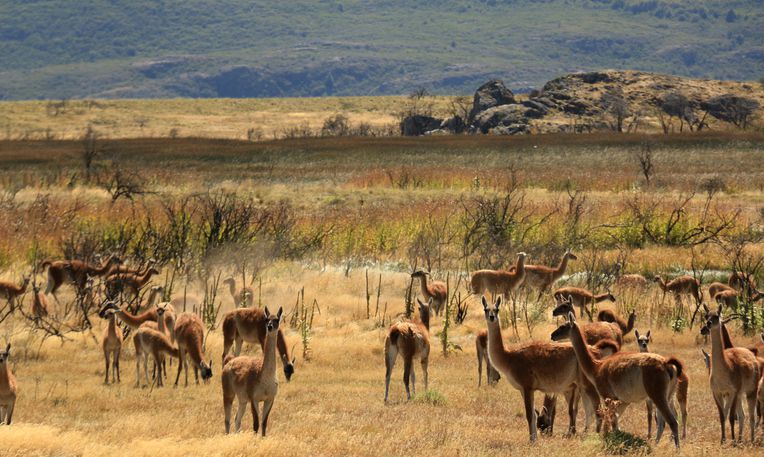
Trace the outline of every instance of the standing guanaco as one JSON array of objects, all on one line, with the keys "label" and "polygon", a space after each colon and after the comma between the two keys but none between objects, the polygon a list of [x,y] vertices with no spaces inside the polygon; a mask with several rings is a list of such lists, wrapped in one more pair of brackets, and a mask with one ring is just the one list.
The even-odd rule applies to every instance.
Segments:
[{"label": "standing guanaco", "polygon": [[[742,397],[746,397],[748,407],[751,438],[753,443],[755,435],[755,412],[757,401],[760,370],[756,356],[748,349],[736,347],[724,348],[722,334],[724,325],[722,321],[721,305],[714,313],[704,304],[703,306],[707,317],[705,324],[701,329],[701,334],[711,336],[712,346],[712,356],[710,364],[710,385],[719,414],[721,429],[721,443],[726,442],[726,428],[725,421],[729,417],[732,439],[735,440],[734,423],[737,416],[744,414],[740,405]],[[738,439],[742,440],[744,418],[740,417]]]},{"label": "standing guanaco", "polygon": [[447,287],[446,283],[439,281],[427,281],[430,273],[422,270],[419,270],[411,274],[411,278],[418,278],[420,281],[421,292],[426,301],[432,301],[432,308],[435,312],[435,316],[440,316],[444,306],[448,300]]},{"label": "standing guanaco", "polygon": [[[103,333],[102,344],[101,342],[105,363],[105,377],[104,384],[109,384],[109,372],[111,364],[112,378],[112,383],[116,382],[120,382],[120,366],[119,368],[120,355],[123,342],[123,332],[116,324],[116,317],[115,319],[116,310],[109,309],[104,312],[104,318],[108,321],[108,325]],[[110,355],[112,360],[110,361]]]},{"label": "standing guanaco", "polygon": [[236,287],[236,280],[232,277],[228,277],[223,282],[223,284],[228,285],[230,293],[234,301],[235,308],[245,307],[252,307],[254,304],[254,290],[250,287],[243,287],[237,290]]},{"label": "standing guanaco", "polygon": [[429,332],[431,301],[427,305],[418,299],[420,322],[398,322],[391,325],[386,336],[384,347],[385,364],[386,368],[385,379],[385,395],[384,402],[388,401],[389,388],[391,375],[399,352],[402,356],[404,364],[403,382],[406,390],[407,400],[411,400],[411,393],[408,380],[411,379],[411,389],[416,395],[415,376],[413,366],[414,358],[419,358],[423,373],[425,391],[428,387],[428,361],[430,349],[430,339]]},{"label": "standing guanaco", "polygon": [[508,271],[500,270],[480,270],[476,271],[471,274],[471,284],[472,294],[481,295],[487,292],[495,297],[501,294],[508,298],[523,282],[526,276],[525,263],[526,255],[523,251],[517,254],[517,259],[514,267]]},{"label": "standing guanaco", "polygon": [[[141,326],[135,332],[133,338],[136,354],[136,387],[140,387],[140,364],[142,359],[147,387],[149,385],[148,366],[148,357],[151,356],[154,362],[155,367],[160,367],[165,355],[181,358],[178,349],[172,345],[166,334],[150,327],[146,326]],[[163,386],[163,377],[157,368],[157,374],[155,378],[158,387]],[[179,361],[179,367],[183,363]]]},{"label": "standing guanaco", "polygon": [[662,303],[665,299],[665,295],[670,292],[674,297],[678,312],[683,309],[682,300],[682,295],[688,295],[695,300],[696,306],[696,311],[692,313],[691,322],[692,322],[699,307],[703,300],[702,290],[700,285],[700,281],[691,276],[687,275],[680,276],[672,280],[667,283],[661,276],[657,275],[653,278],[663,292]]},{"label": "standing guanaco", "polygon": [[10,351],[11,346],[9,342],[4,352],[0,352],[0,424],[10,425],[17,396],[17,384],[16,379],[11,370],[9,365]]},{"label": "standing guanaco", "polygon": [[538,299],[539,301],[544,292],[550,289],[556,281],[564,275],[568,265],[569,260],[577,260],[577,258],[569,249],[563,255],[557,267],[549,267],[541,265],[525,265],[525,279],[524,284],[529,288],[533,288],[539,291]]},{"label": "standing guanaco", "polygon": [[[615,342],[620,350],[623,340],[623,332],[617,323],[597,321],[581,325],[581,328],[584,333],[585,339],[587,344],[592,346],[603,340],[611,340]],[[574,308],[570,299],[556,306],[552,313],[553,317],[566,316],[571,313],[575,315]],[[562,325],[552,333],[551,337],[553,341],[563,341],[568,339],[569,329],[565,327],[570,323]]]},{"label": "standing guanaco", "polygon": [[[682,439],[686,439],[687,415],[687,408],[689,381],[686,371],[683,369],[676,380],[677,384],[675,391],[677,402],[679,403],[682,416]],[[649,344],[652,342],[650,329],[645,335],[640,335],[638,330],[634,330],[639,352],[645,353],[649,353]],[[649,398],[646,403],[648,426],[648,437],[652,437],[652,428],[653,418],[658,423],[659,418],[653,413],[654,406]]]},{"label": "standing guanaco", "polygon": [[[240,308],[227,312],[223,319],[223,334],[224,340],[222,360],[224,359],[235,342],[234,355],[239,356],[242,344],[245,341],[251,344],[259,343],[262,349],[264,345],[266,331],[265,326],[267,320],[262,309],[256,308]],[[295,358],[290,358],[289,350],[282,330],[279,327],[277,342],[278,350],[283,366],[285,376],[288,382],[294,372]]]},{"label": "standing guanaco", "polygon": [[41,263],[40,269],[48,268],[48,279],[45,294],[53,294],[54,298],[58,301],[56,292],[65,281],[74,284],[77,294],[82,294],[86,286],[87,281],[89,277],[101,277],[105,275],[113,265],[121,263],[120,259],[112,254],[102,262],[100,266],[95,266],[86,262],[78,260],[60,260],[56,261],[46,260]]},{"label": "standing guanaco", "polygon": [[[282,314],[281,306],[276,314],[272,316],[266,306],[264,313],[266,320],[266,333],[262,358],[258,357],[239,356],[235,357],[229,356],[224,364],[221,376],[225,417],[225,430],[228,435],[230,431],[230,420],[233,401],[235,397],[240,401],[235,419],[234,429],[237,433],[241,428],[241,422],[247,403],[250,403],[253,417],[253,428],[256,435],[261,424],[262,436],[265,437],[268,418],[278,391],[279,382],[276,373],[276,352],[277,340]],[[263,402],[262,412],[258,414],[259,402]],[[262,425],[259,419],[262,414]]]},{"label": "standing guanaco", "polygon": [[153,275],[159,274],[159,270],[153,267],[149,267],[143,274],[139,275],[128,273],[122,273],[111,276],[107,279],[105,283],[107,291],[107,297],[114,298],[121,294],[125,294],[129,298],[137,297],[141,288],[145,286],[150,280]]},{"label": "standing guanaco", "polygon": [[49,302],[47,298],[44,294],[40,292],[40,288],[34,284],[33,289],[33,293],[32,316],[36,319],[40,319],[48,316],[50,311],[50,307]]},{"label": "standing guanaco", "polygon": [[[568,318],[570,326],[570,338],[580,368],[585,376],[596,388],[599,394],[606,402],[615,402],[616,412],[613,427],[618,431],[618,419],[630,403],[643,401],[648,398],[653,401],[658,410],[670,427],[674,440],[675,446],[679,448],[678,424],[669,400],[676,377],[682,373],[682,363],[672,357],[668,359],[656,354],[640,353],[624,353],[620,352],[601,360],[597,360],[585,343],[583,334],[577,323],[573,313],[569,313]],[[656,441],[660,440],[663,428],[659,428]]]},{"label": "standing guanaco", "polygon": [[492,385],[497,383],[500,380],[501,376],[497,370],[492,365],[488,356],[487,343],[488,334],[486,329],[481,329],[476,336],[476,349],[478,365],[479,382],[478,386],[480,387],[482,383],[482,367],[483,361],[485,361],[486,367],[486,377],[488,385]]},{"label": "standing guanaco", "polygon": [[31,277],[26,276],[22,280],[21,286],[7,281],[0,281],[0,298],[6,299],[10,305],[12,311],[17,303],[18,297],[25,293]]},{"label": "standing guanaco", "polygon": [[592,321],[592,313],[588,306],[608,300],[615,303],[616,299],[610,292],[596,295],[585,289],[577,287],[565,287],[556,289],[553,293],[553,296],[558,304],[563,302],[568,299],[572,299],[574,305],[580,307],[579,315],[583,316],[585,311],[589,317],[589,320]]},{"label": "standing guanaco", "polygon": [[206,383],[212,376],[212,361],[207,361],[203,351],[204,331],[204,327],[202,322],[198,315],[191,313],[181,313],[176,320],[175,329],[175,334],[179,355],[179,364],[175,384],[177,387],[181,372],[185,366],[185,386],[188,387],[188,357],[193,363],[193,367],[197,385],[199,382],[197,370],[201,371],[201,379]]}]

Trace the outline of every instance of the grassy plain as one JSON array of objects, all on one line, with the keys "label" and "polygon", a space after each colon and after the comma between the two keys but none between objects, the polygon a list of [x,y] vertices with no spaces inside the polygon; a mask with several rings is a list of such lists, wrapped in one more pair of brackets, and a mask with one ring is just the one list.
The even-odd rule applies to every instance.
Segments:
[{"label": "grassy plain", "polygon": [[[103,386],[103,360],[98,344],[102,332],[67,335],[70,341],[46,340],[17,314],[0,323],[0,335],[12,342],[13,364],[21,389],[12,427],[0,427],[2,455],[210,455],[272,454],[277,455],[504,455],[508,454],[559,455],[561,447],[575,455],[608,455],[595,433],[562,438],[567,423],[562,402],[558,406],[556,435],[529,446],[519,393],[502,380],[496,388],[477,388],[474,334],[485,325],[477,300],[473,297],[466,323],[450,329],[451,341],[463,349],[444,357],[435,336],[430,363],[430,396],[405,403],[401,361],[396,366],[389,405],[383,405],[384,377],[382,349],[386,325],[402,314],[411,263],[427,263],[418,247],[429,248],[428,227],[445,223],[448,229],[437,237],[431,260],[436,279],[453,278],[482,261],[476,254],[461,258],[470,204],[504,199],[514,177],[524,198],[520,213],[532,220],[550,212],[550,218],[522,238],[512,230],[495,239],[509,243],[495,248],[507,258],[493,259],[506,267],[515,251],[526,250],[540,263],[552,263],[568,245],[580,255],[570,273],[585,271],[591,264],[598,273],[627,253],[626,272],[676,274],[691,268],[692,250],[673,239],[645,240],[628,210],[635,197],[655,203],[655,220],[664,222],[678,196],[698,191],[683,211],[690,225],[701,217],[709,189],[715,188],[711,214],[736,214],[735,223],[715,241],[696,247],[696,260],[711,270],[730,270],[729,244],[742,233],[761,231],[764,138],[759,135],[710,134],[689,136],[576,135],[523,137],[345,138],[251,142],[211,139],[158,139],[100,140],[91,180],[84,179],[81,141],[0,141],[0,180],[4,193],[0,214],[6,222],[0,229],[3,278],[13,280],[30,271],[33,258],[57,257],[89,240],[100,250],[122,249],[128,257],[136,255],[136,247],[164,245],[143,240],[149,213],[159,233],[170,223],[163,218],[163,204],[223,192],[263,208],[280,201],[289,204],[294,244],[317,228],[330,229],[320,243],[297,255],[260,254],[263,304],[292,311],[298,291],[305,286],[305,303],[319,303],[309,344],[311,360],[304,360],[300,331],[290,328],[286,334],[298,357],[297,372],[290,383],[282,382],[266,440],[249,432],[224,436],[220,380],[221,332],[213,329],[206,343],[215,374],[210,385],[155,389],[134,388],[135,368],[131,347],[123,355],[121,385]],[[683,358],[690,376],[690,419],[683,454],[760,455],[762,431],[755,446],[720,446],[718,420],[705,376],[697,327],[674,334],[668,325],[669,306],[654,287],[642,295],[615,289],[618,312],[637,309],[639,331],[654,330],[654,351]],[[546,340],[555,325],[549,317],[550,298],[527,303],[533,322],[519,321],[519,340],[540,339]],[[193,236],[189,265],[227,273],[237,269],[242,258],[216,255]],[[113,201],[104,184],[116,169],[139,175],[142,189],[153,193]],[[381,276],[380,316],[366,319],[365,268],[375,289]],[[646,428],[643,404],[629,408],[621,428],[642,436]],[[585,196],[579,234],[570,234],[569,191]],[[656,167],[650,184],[645,183],[635,156],[649,148]],[[242,252],[255,253],[263,239],[277,234],[256,232]],[[123,245],[114,240],[125,225],[141,229]],[[193,234],[202,233],[208,222],[200,208],[194,215]],[[673,447],[666,440],[653,448],[652,455],[674,455]],[[755,340],[734,326],[733,336],[739,344]],[[192,274],[188,288],[200,293],[202,285]],[[761,243],[752,243],[746,253],[761,256]],[[220,289],[224,311],[232,306],[230,297]],[[443,329],[441,318],[433,320],[433,336]],[[577,274],[566,281],[582,284],[586,279]],[[516,341],[508,328],[504,339]],[[637,349],[631,337],[625,346]],[[252,426],[248,413],[243,427]]]}]

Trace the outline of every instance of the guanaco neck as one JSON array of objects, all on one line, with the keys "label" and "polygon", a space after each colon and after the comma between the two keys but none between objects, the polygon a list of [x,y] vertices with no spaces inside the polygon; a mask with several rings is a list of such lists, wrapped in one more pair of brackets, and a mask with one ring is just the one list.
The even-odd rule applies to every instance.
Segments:
[{"label": "guanaco neck", "polygon": [[111,313],[108,320],[108,336],[112,338],[116,338],[117,337],[116,330],[116,322],[115,313]]},{"label": "guanaco neck", "polygon": [[606,300],[609,300],[609,295],[608,293],[604,293],[604,294],[595,295],[594,294],[593,299],[595,303],[599,303]]},{"label": "guanaco neck", "polygon": [[722,340],[723,336],[723,329],[724,325],[720,322],[717,328],[710,329],[712,344],[712,355],[711,368],[712,372],[722,370],[729,370],[729,366]]},{"label": "guanaco neck", "polygon": [[9,379],[12,375],[8,364],[7,362],[0,365],[0,392],[5,392],[9,390],[10,386],[10,381]]},{"label": "guanaco neck", "polygon": [[633,330],[636,318],[636,314],[632,313],[629,316],[626,327],[624,328],[622,333],[625,335]]},{"label": "guanaco neck", "polygon": [[431,297],[432,295],[429,290],[428,286],[428,282],[427,275],[423,275],[419,277],[420,281],[420,286],[423,296],[427,297]]},{"label": "guanaco neck", "polygon": [[101,276],[111,269],[112,257],[110,257],[103,261],[101,265],[98,267],[89,266],[90,273],[97,276]]},{"label": "guanaco neck", "polygon": [[225,282],[229,285],[229,290],[231,295],[234,299],[235,300],[237,299],[236,294],[235,286],[235,282],[234,280],[230,280]]},{"label": "guanaco neck", "polygon": [[278,351],[281,359],[284,366],[287,366],[291,361],[291,357],[285,339],[284,335],[281,329],[279,328],[276,342]]},{"label": "guanaco neck", "polygon": [[430,324],[430,317],[429,312],[423,312],[425,313],[420,313],[420,320],[422,325],[427,331],[429,334]]},{"label": "guanaco neck", "polygon": [[565,272],[567,268],[569,257],[568,253],[565,253],[562,258],[558,266],[554,271],[554,276],[555,280],[560,278]]},{"label": "guanaco neck", "polygon": [[144,274],[137,277],[137,281],[141,286],[146,284],[153,274],[153,273],[150,267],[149,269],[144,272]]},{"label": "guanaco neck", "polygon": [[136,316],[124,310],[120,309],[117,313],[118,317],[126,324],[133,329],[137,328],[143,323],[150,320],[154,320],[155,314],[150,311],[148,311]]},{"label": "guanaco neck", "polygon": [[600,362],[595,359],[591,353],[584,340],[583,333],[578,325],[574,325],[571,329],[569,337],[581,369],[585,376],[592,382],[593,382]]},{"label": "guanaco neck", "polygon": [[519,255],[517,261],[516,260],[515,271],[515,275],[518,277],[524,277],[525,275],[525,256]]},{"label": "guanaco neck", "polygon": [[272,331],[267,333],[265,340],[262,373],[261,379],[268,379],[276,377],[276,356],[277,336],[280,331]]}]

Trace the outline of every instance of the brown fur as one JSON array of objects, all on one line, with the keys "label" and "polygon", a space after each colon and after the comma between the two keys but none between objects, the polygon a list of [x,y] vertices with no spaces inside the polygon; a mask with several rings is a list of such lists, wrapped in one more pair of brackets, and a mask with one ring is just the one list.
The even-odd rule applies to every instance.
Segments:
[{"label": "brown fur", "polygon": [[[680,373],[676,380],[675,395],[678,403],[679,403],[682,416],[682,439],[686,438],[687,416],[687,405],[688,397],[689,379],[686,372],[682,366]],[[651,332],[649,329],[646,335],[641,335],[635,329],[635,335],[639,350],[639,352],[645,353],[649,353],[649,344],[651,341]],[[653,412],[654,408],[652,401],[648,399],[646,403],[648,426],[648,437],[652,437],[652,429],[653,417],[657,424],[659,419]]]},{"label": "brown fur", "polygon": [[197,385],[199,382],[197,370],[201,370],[202,381],[207,382],[212,375],[212,363],[207,361],[203,352],[204,332],[204,327],[202,322],[198,315],[190,313],[181,313],[177,318],[175,326],[175,335],[179,353],[179,364],[175,384],[177,387],[181,372],[185,366],[185,386],[188,387],[188,357],[193,363],[194,372]]},{"label": "brown fur", "polygon": [[496,384],[500,379],[500,374],[491,364],[487,350],[487,340],[488,334],[486,329],[481,329],[476,336],[476,350],[478,363],[479,383],[480,388],[482,381],[482,365],[484,360],[486,364],[486,377],[488,385]]},{"label": "brown fur", "polygon": [[[388,401],[390,378],[399,352],[404,360],[404,372],[403,381],[407,395],[407,399],[411,400],[411,390],[416,394],[413,360],[418,356],[423,371],[425,392],[428,387],[428,360],[430,349],[429,327],[431,302],[426,305],[418,298],[420,320],[416,322],[400,322],[392,324],[385,339],[384,352],[386,370],[385,379],[385,395],[384,402]],[[411,377],[411,389],[408,384]]]},{"label": "brown fur", "polygon": [[636,314],[634,310],[630,311],[628,322],[616,315],[614,311],[606,309],[599,312],[596,319],[600,322],[608,322],[617,324],[621,331],[623,336],[630,334],[634,327],[636,319]]},{"label": "brown fur", "polygon": [[39,287],[33,285],[33,301],[31,314],[36,318],[39,319],[49,316],[50,308],[49,302],[46,296],[40,292]]},{"label": "brown fur", "polygon": [[539,265],[526,265],[525,268],[526,271],[524,283],[526,287],[533,288],[539,291],[539,297],[547,290],[551,288],[555,282],[563,276],[567,268],[569,260],[577,260],[577,258],[571,251],[566,251],[562,257],[560,262],[557,267],[550,267]]},{"label": "brown fur", "polygon": [[[505,347],[502,339],[498,313],[501,302],[501,296],[496,302],[493,309],[489,309],[488,303],[483,296],[483,304],[488,330],[488,351],[491,362],[513,387],[521,391],[524,400],[526,417],[531,443],[537,439],[537,423],[533,407],[535,391],[539,390],[547,394],[561,393],[572,399],[576,398],[572,391],[579,391],[586,395],[585,405],[591,411],[597,410],[599,399],[589,383],[585,383],[580,374],[571,344],[540,342],[531,342],[509,348]],[[575,400],[570,400],[569,405],[569,432],[575,432]],[[587,413],[587,421],[591,415]]]},{"label": "brown fur", "polygon": [[626,274],[620,276],[616,281],[616,285],[623,288],[643,289],[647,287],[648,283],[646,278],[640,274]]},{"label": "brown fur", "polygon": [[89,277],[101,277],[105,275],[112,266],[121,262],[116,256],[110,255],[107,259],[102,262],[100,266],[95,266],[86,262],[78,260],[60,260],[56,261],[46,260],[41,263],[40,269],[48,268],[48,280],[45,293],[46,295],[51,293],[55,296],[56,292],[66,280],[74,285],[77,293],[79,294],[83,293]]},{"label": "brown fur", "polygon": [[739,292],[743,292],[750,296],[754,296],[758,292],[755,277],[749,273],[741,272],[733,272],[728,279],[728,285]]},{"label": "brown fur", "polygon": [[440,316],[444,307],[448,301],[448,295],[446,283],[439,281],[428,281],[429,273],[420,270],[411,274],[411,278],[419,278],[420,282],[420,288],[422,295],[426,302],[432,300],[432,308],[436,316]]},{"label": "brown fur", "polygon": [[[241,351],[242,343],[246,341],[251,344],[259,343],[260,347],[264,348],[267,320],[262,309],[256,308],[239,308],[225,314],[222,325],[224,341],[222,359],[225,359],[231,347],[235,343],[234,353],[237,357]],[[283,365],[286,378],[288,382],[294,372],[294,359],[290,358],[290,352],[287,346],[283,332],[280,327],[277,339],[277,347]]]},{"label": "brown fur", "polygon": [[139,275],[128,273],[124,273],[111,276],[106,280],[106,288],[109,296],[113,298],[120,294],[124,294],[129,297],[137,297],[141,288],[145,286],[150,280],[153,275],[160,274],[157,269],[150,267],[143,274]]},{"label": "brown fur", "polygon": [[[148,368],[148,357],[151,356],[156,367],[160,367],[165,355],[180,358],[179,352],[177,347],[173,346],[169,339],[164,333],[147,326],[141,326],[134,333],[133,339],[136,355],[136,387],[140,386],[140,364],[142,359],[147,387],[149,385]],[[158,387],[163,387],[163,378],[160,374],[155,377]],[[179,363],[179,366],[183,364]]]},{"label": "brown fur", "polygon": [[738,307],[738,292],[734,290],[723,290],[712,296],[718,305],[722,305],[736,311]]},{"label": "brown fur", "polygon": [[[701,333],[705,335],[711,335],[712,345],[712,357],[710,363],[710,384],[719,415],[721,430],[721,443],[726,442],[726,429],[725,420],[729,418],[731,430],[731,438],[735,440],[734,422],[738,415],[737,410],[742,414],[741,400],[746,397],[749,414],[751,441],[755,436],[755,411],[758,400],[758,386],[760,378],[759,366],[755,355],[748,349],[735,347],[723,348],[723,326],[721,312],[721,307],[713,313],[704,305],[706,317],[706,323],[701,329]],[[741,417],[739,428],[738,439],[742,441],[743,427],[743,422]]]},{"label": "brown fur", "polygon": [[[619,325],[615,323],[598,321],[596,322],[582,324],[581,328],[585,336],[586,343],[593,346],[602,340],[608,339],[617,343],[619,350],[623,342],[623,333]],[[553,316],[566,316],[571,313],[575,314],[573,306],[569,300],[558,305],[553,311]],[[565,329],[565,324],[552,333],[552,337],[553,341],[561,341],[569,339],[569,328]]]},{"label": "brown fur", "polygon": [[237,308],[246,306],[251,308],[254,304],[254,292],[252,288],[248,287],[244,287],[237,290],[236,287],[236,281],[232,276],[223,281],[224,284],[229,286],[229,291],[234,302],[235,307]]},{"label": "brown fur", "polygon": [[691,276],[686,275],[678,277],[666,283],[661,277],[656,275],[654,279],[664,293],[664,295],[669,292],[673,294],[677,303],[681,305],[681,295],[688,295],[698,303],[702,303],[702,293],[699,281]]},{"label": "brown fur", "polygon": [[584,310],[588,315],[591,322],[592,316],[591,312],[587,306],[607,300],[615,303],[616,299],[610,292],[596,295],[585,289],[577,287],[564,287],[555,290],[553,293],[554,298],[558,304],[570,299],[571,299],[574,305],[579,307],[579,315],[584,315]]},{"label": "brown fur", "polygon": [[262,418],[262,436],[266,436],[266,429],[269,415],[277,394],[279,381],[276,372],[276,355],[277,337],[283,309],[279,308],[277,315],[271,315],[266,308],[264,313],[267,320],[265,342],[262,358],[241,356],[230,358],[226,361],[221,376],[225,417],[225,427],[226,433],[230,433],[230,419],[233,400],[236,396],[239,401],[239,405],[235,420],[235,432],[239,431],[241,427],[241,422],[247,403],[250,403],[253,417],[253,428],[256,435],[260,426],[258,410],[258,403],[263,401]]},{"label": "brown fur", "polygon": [[17,381],[9,366],[10,348],[10,342],[4,351],[0,352],[0,424],[10,425],[11,423],[17,396]]},{"label": "brown fur", "polygon": [[11,310],[14,309],[19,296],[23,295],[26,292],[30,279],[29,277],[24,277],[22,281],[21,286],[7,281],[0,281],[0,298],[5,298],[11,306]]},{"label": "brown fur", "polygon": [[[630,403],[639,402],[649,398],[656,406],[671,428],[675,446],[679,447],[678,423],[670,406],[669,400],[674,384],[674,379],[683,372],[681,363],[673,358],[665,358],[656,354],[636,353],[624,353],[620,352],[601,360],[597,360],[585,343],[583,334],[577,323],[572,312],[569,316],[571,342],[581,369],[586,378],[595,386],[599,394],[606,402],[615,402],[616,412],[613,427],[618,430],[618,419]],[[663,429],[659,429],[657,440],[659,440]]]},{"label": "brown fur", "polygon": [[526,274],[525,263],[526,254],[521,252],[518,255],[515,266],[508,271],[498,270],[480,270],[476,271],[471,274],[471,285],[472,293],[479,295],[489,292],[492,296],[497,296],[501,294],[507,297],[512,293],[523,283]]},{"label": "brown fur", "polygon": [[120,355],[123,342],[123,334],[121,329],[117,326],[115,317],[116,311],[112,310],[108,310],[105,317],[108,321],[108,327],[104,330],[101,344],[105,361],[105,384],[109,384],[109,371],[111,366],[112,376],[112,383],[116,382],[120,382],[120,369],[119,367]]},{"label": "brown fur", "polygon": [[714,297],[720,292],[727,290],[736,290],[729,285],[719,282],[713,282],[708,287],[708,291],[709,297]]}]

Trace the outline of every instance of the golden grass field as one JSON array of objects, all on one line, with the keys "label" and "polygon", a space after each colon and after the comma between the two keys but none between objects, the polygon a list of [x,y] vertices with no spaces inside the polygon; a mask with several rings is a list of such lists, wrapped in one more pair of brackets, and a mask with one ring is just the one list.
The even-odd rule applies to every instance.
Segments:
[{"label": "golden grass field", "polygon": [[[383,404],[384,372],[382,351],[385,329],[365,319],[364,272],[356,269],[347,277],[338,272],[310,272],[295,264],[278,264],[268,271],[262,294],[271,310],[283,305],[290,312],[299,287],[305,286],[306,301],[318,300],[322,313],[315,318],[310,361],[303,360],[299,334],[287,329],[288,343],[296,345],[296,375],[286,384],[279,364],[280,391],[271,415],[267,438],[252,435],[250,412],[245,415],[242,434],[224,435],[220,379],[221,334],[217,330],[208,336],[207,351],[214,364],[212,382],[206,385],[183,387],[161,389],[135,388],[135,368],[131,349],[124,351],[120,385],[103,385],[103,358],[92,335],[78,336],[62,345],[53,338],[40,345],[39,335],[29,333],[23,325],[5,322],[4,334],[12,340],[13,365],[21,388],[12,427],[0,427],[0,447],[5,455],[144,455],[239,455],[253,453],[277,455],[422,455],[436,453],[444,455],[504,455],[517,452],[533,455],[559,455],[561,447],[573,455],[606,455],[599,437],[592,433],[564,439],[567,420],[562,400],[558,405],[555,437],[541,436],[537,444],[530,445],[519,394],[502,379],[497,386],[478,388],[473,334],[486,325],[477,300],[473,301],[465,324],[452,329],[452,341],[464,348],[444,358],[434,337],[430,365],[430,388],[442,396],[442,403],[434,404],[419,398],[406,403],[400,359],[393,376],[390,405]],[[682,358],[690,377],[688,439],[682,443],[684,455],[727,454],[745,456],[761,455],[762,431],[755,446],[720,446],[718,425],[700,352],[697,328],[678,335],[665,329],[654,331],[654,351]],[[406,275],[383,272],[381,303],[386,303],[389,316],[403,311],[401,292],[407,284]],[[639,307],[638,330],[648,330],[648,304],[661,301],[658,293],[649,292],[643,297],[624,292],[618,297]],[[646,432],[644,404],[630,406],[621,429],[643,436]],[[650,444],[654,455],[675,455],[674,447],[665,437],[659,445]],[[547,339],[555,325],[549,319],[533,331],[535,339]],[[437,334],[443,323],[434,318],[431,331]],[[625,349],[636,350],[633,335],[625,344]],[[736,334],[737,344],[753,340]],[[227,307],[233,306],[228,295],[223,296]],[[101,330],[96,328],[95,339],[100,339]],[[520,339],[529,339],[524,330]]]},{"label": "golden grass field", "polygon": [[[444,358],[437,337],[433,337],[429,396],[405,402],[400,359],[393,375],[390,404],[384,405],[383,343],[387,326],[402,313],[412,259],[423,264],[423,257],[412,246],[429,223],[445,223],[453,238],[439,240],[444,259],[433,262],[433,277],[444,280],[466,272],[460,256],[464,203],[503,195],[514,170],[532,219],[552,209],[553,215],[521,243],[510,237],[498,262],[507,267],[516,251],[527,250],[538,263],[553,263],[568,245],[580,255],[569,273],[613,263],[623,251],[628,253],[627,273],[676,275],[690,270],[693,258],[720,280],[730,269],[729,244],[743,236],[762,232],[764,138],[759,133],[649,136],[625,135],[551,135],[510,138],[468,136],[427,138],[333,138],[251,142],[211,139],[165,138],[101,139],[91,181],[83,178],[81,141],[10,140],[0,142],[0,184],[4,192],[0,206],[0,264],[2,279],[16,281],[43,257],[59,258],[73,245],[85,253],[84,242],[92,239],[97,249],[119,249],[138,263],[137,246],[155,246],[136,235],[119,245],[123,227],[146,229],[146,217],[153,215],[152,227],[165,228],[163,204],[222,192],[263,207],[280,201],[290,205],[296,239],[318,228],[332,228],[319,246],[298,256],[259,259],[263,304],[293,312],[298,291],[305,287],[305,303],[318,302],[322,313],[316,315],[309,345],[311,360],[304,360],[300,331],[289,327],[287,337],[297,356],[296,375],[286,384],[279,364],[280,387],[265,439],[252,435],[250,413],[245,414],[243,434],[225,436],[220,378],[221,332],[213,329],[206,343],[214,374],[210,385],[155,389],[136,388],[131,342],[122,357],[122,383],[103,385],[103,358],[98,345],[104,323],[98,321],[92,334],[69,333],[66,343],[50,337],[41,345],[42,334],[17,314],[0,323],[0,338],[12,341],[12,364],[20,389],[13,425],[0,427],[0,455],[239,455],[255,453],[321,455],[559,455],[562,449],[576,455],[608,455],[601,438],[594,433],[562,438],[567,425],[564,401],[559,401],[555,436],[530,445],[519,393],[502,380],[496,388],[477,388],[474,334],[486,325],[476,297],[472,297],[467,322],[450,328],[450,340],[463,348]],[[639,331],[653,330],[655,352],[682,358],[690,376],[689,427],[682,455],[761,455],[763,428],[755,445],[719,446],[719,426],[699,349],[698,327],[672,333],[667,318],[673,305],[652,287],[643,296],[616,290],[618,312],[637,309]],[[699,219],[707,197],[701,184],[718,177],[725,184],[713,197],[712,214],[738,214],[734,225],[715,241],[694,248],[633,238],[640,229],[626,209],[635,197],[655,202],[656,221],[663,221],[679,196],[698,191],[684,210],[688,226]],[[113,202],[102,181],[117,169],[140,174],[142,186],[151,193]],[[571,186],[586,195],[581,227],[608,225],[570,246],[568,195]],[[553,328],[549,296],[528,304],[530,314],[541,316],[529,336],[524,319],[518,323],[520,340],[547,340]],[[236,272],[248,255],[267,257],[257,239],[235,256],[216,255],[215,272]],[[366,319],[365,267],[375,288],[381,274],[380,317]],[[621,423],[622,429],[643,437],[646,432],[644,404],[630,407]],[[647,147],[655,151],[656,171],[650,186],[643,182],[634,154]],[[193,242],[193,268],[208,268],[211,262]],[[651,444],[653,455],[676,454],[665,434],[661,445]],[[760,240],[746,245],[746,254],[757,260],[764,251]],[[738,344],[754,342],[755,335],[744,336],[735,323],[732,335]],[[206,219],[197,211],[192,230],[203,230]],[[174,265],[168,261],[156,283],[165,282]],[[223,310],[232,308],[231,297],[220,287]],[[441,332],[442,320],[434,318],[431,334]],[[202,283],[191,279],[189,289],[201,293]],[[637,350],[632,336],[625,347]],[[509,328],[504,340],[514,342]],[[469,256],[470,270],[478,260]]]}]

